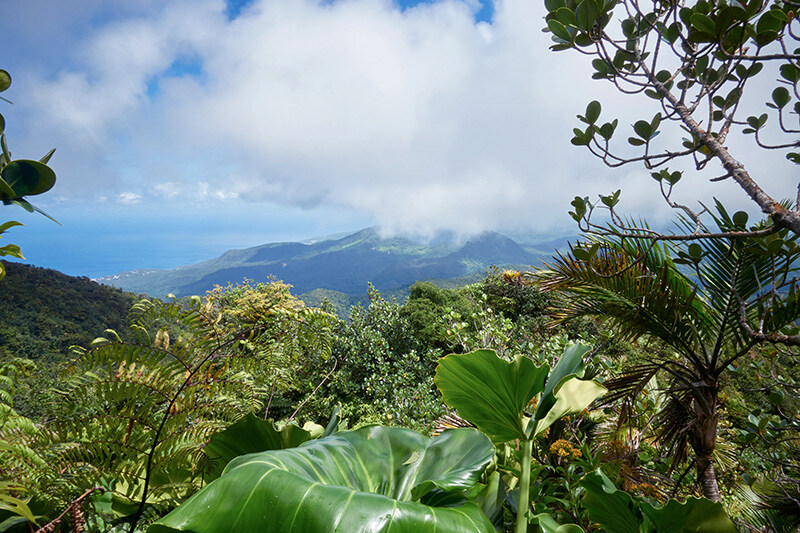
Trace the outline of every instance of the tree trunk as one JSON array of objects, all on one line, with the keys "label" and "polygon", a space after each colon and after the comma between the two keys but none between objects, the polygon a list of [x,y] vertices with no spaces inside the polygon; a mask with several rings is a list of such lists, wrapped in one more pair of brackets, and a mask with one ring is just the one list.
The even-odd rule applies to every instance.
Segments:
[{"label": "tree trunk", "polygon": [[691,444],[695,454],[697,478],[697,483],[700,487],[704,496],[714,502],[720,502],[720,494],[713,462],[713,453],[716,445],[717,427],[718,420],[717,413],[717,390],[716,383],[712,381],[710,386],[699,388],[694,391],[696,395],[694,402],[695,417],[695,426],[691,440]]},{"label": "tree trunk", "polygon": [[697,467],[697,481],[701,488],[704,496],[712,501],[717,502],[721,499],[716,476],[713,461],[711,454],[700,456],[699,454],[696,459]]}]

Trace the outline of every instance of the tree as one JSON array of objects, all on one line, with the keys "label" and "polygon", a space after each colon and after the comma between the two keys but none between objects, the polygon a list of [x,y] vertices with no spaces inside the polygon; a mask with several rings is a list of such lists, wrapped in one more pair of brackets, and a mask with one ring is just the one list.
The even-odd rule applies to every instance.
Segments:
[{"label": "tree", "polygon": [[[650,171],[668,205],[691,218],[693,224],[684,234],[670,235],[635,227],[616,212],[620,191],[601,197],[598,205],[576,196],[572,215],[583,231],[596,234],[631,234],[652,239],[689,240],[713,237],[739,238],[774,233],[785,228],[800,234],[800,190],[794,205],[780,203],[781,195],[795,195],[794,191],[766,191],[758,184],[767,168],[746,168],[725,145],[730,132],[752,135],[758,148],[781,151],[793,163],[800,164],[797,115],[800,111],[798,37],[797,2],[778,0],[700,0],[693,2],[670,0],[642,3],[637,0],[545,0],[547,29],[553,36],[555,51],[572,49],[593,58],[594,78],[609,80],[624,94],[643,94],[657,102],[658,112],[633,124],[633,134],[627,141],[636,151],[628,153],[611,143],[620,122],[616,119],[600,123],[601,103],[593,101],[579,118],[586,127],[574,130],[573,145],[585,146],[611,168],[637,162]],[[676,202],[671,195],[683,172],[667,166],[689,157],[698,171],[714,161],[722,167],[722,174],[711,181],[734,180],[774,223],[754,233],[737,227],[725,230],[723,235],[704,231],[701,217],[708,212],[704,207],[697,211]],[[752,79],[769,73],[780,75],[763,114],[745,117],[743,113],[767,95],[752,95]],[[610,219],[607,225],[592,220],[597,210],[608,210]],[[679,130],[684,131],[682,143],[671,143],[675,135],[658,135],[662,132]]]},{"label": "tree", "polygon": [[[319,308],[306,307],[304,303],[290,292],[291,286],[273,278],[267,283],[258,283],[245,279],[241,284],[216,287],[208,292],[206,307],[220,317],[219,324],[231,334],[243,331],[259,332],[257,336],[251,335],[239,344],[243,356],[259,361],[253,371],[253,378],[262,395],[265,404],[264,417],[280,418],[290,413],[292,419],[310,398],[305,395],[310,368],[324,367],[326,374],[321,379],[324,384],[336,368],[338,362],[331,356],[332,328],[338,321],[335,316]],[[298,395],[301,399],[299,405],[294,405],[294,400]],[[312,386],[321,386],[318,380]]]},{"label": "tree", "polygon": [[[796,273],[800,250],[796,245],[798,236],[785,229],[760,239],[703,239],[672,257],[673,246],[669,243],[655,243],[648,238],[610,237],[556,258],[550,270],[537,273],[542,289],[556,291],[555,315],[560,321],[582,316],[593,316],[611,323],[622,336],[632,339],[645,335],[657,337],[673,349],[672,353],[653,354],[650,360],[625,369],[620,375],[604,384],[612,392],[606,401],[634,397],[642,392],[652,377],[658,373],[665,374],[669,384],[664,392],[668,398],[655,424],[656,438],[671,450],[675,467],[693,450],[698,483],[706,497],[719,502],[720,495],[712,458],[717,440],[717,426],[720,415],[719,396],[722,377],[757,344],[774,342],[773,336],[763,331],[784,331],[794,327],[800,312],[800,295],[791,276]],[[737,226],[719,203],[715,220],[718,232],[726,233]],[[770,223],[754,229],[770,229]],[[675,263],[683,263],[685,274]],[[700,231],[711,233],[704,225]]]}]

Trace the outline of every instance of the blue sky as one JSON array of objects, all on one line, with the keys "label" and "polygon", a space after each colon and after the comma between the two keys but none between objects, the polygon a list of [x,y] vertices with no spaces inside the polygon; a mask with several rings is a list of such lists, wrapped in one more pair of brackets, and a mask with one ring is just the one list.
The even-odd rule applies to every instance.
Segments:
[{"label": "blue sky", "polygon": [[[133,268],[172,267],[216,256],[227,249],[353,231],[375,223],[387,231],[426,237],[445,229],[466,235],[486,230],[519,231],[550,237],[575,232],[567,213],[572,197],[621,190],[629,212],[658,220],[669,216],[647,173],[638,167],[611,171],[569,142],[577,116],[591,99],[600,99],[625,122],[653,114],[650,101],[622,98],[607,84],[590,80],[590,66],[581,55],[549,52],[549,36],[542,32],[544,7],[529,0],[236,0],[133,0],[122,2],[99,0],[3,0],[2,65],[15,79],[6,95],[14,104],[0,103],[11,151],[18,158],[39,158],[53,146],[58,149],[51,163],[59,178],[54,190],[31,200],[62,222],[62,227],[13,207],[2,208],[2,220],[17,219],[28,226],[11,230],[0,242],[20,244],[29,262],[75,275],[102,276]],[[742,192],[699,180],[685,189],[687,199],[718,197],[735,206]],[[772,185],[792,184],[791,173],[782,169],[770,175]]]}]

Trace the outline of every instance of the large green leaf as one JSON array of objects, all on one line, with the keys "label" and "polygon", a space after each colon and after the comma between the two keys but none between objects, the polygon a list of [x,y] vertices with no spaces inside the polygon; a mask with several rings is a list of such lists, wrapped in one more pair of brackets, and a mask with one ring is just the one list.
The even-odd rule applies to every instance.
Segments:
[{"label": "large green leaf", "polygon": [[54,186],[56,179],[55,172],[48,166],[38,161],[26,160],[16,160],[11,162],[2,169],[2,178],[5,182],[14,192],[15,196],[7,199],[13,199],[31,195],[37,195],[45,192],[49,190]]},{"label": "large green leaf", "polygon": [[210,461],[209,474],[208,480],[214,480],[221,475],[225,466],[234,458],[243,455],[271,450],[277,450],[296,447],[312,438],[311,433],[295,425],[289,424],[279,431],[272,420],[261,420],[253,414],[249,414],[226,429],[214,435],[209,443],[204,449],[204,453]]},{"label": "large green leaf", "polygon": [[671,499],[665,505],[656,507],[645,502],[641,505],[642,512],[649,518],[652,531],[660,533],[738,533],[738,529],[732,520],[727,516],[722,505],[703,498],[692,498],[687,499],[684,503]]},{"label": "large green leaf", "polygon": [[456,409],[459,415],[475,425],[496,443],[526,438],[523,411],[533,397],[542,391],[550,368],[546,365],[537,368],[532,360],[520,355],[511,362],[500,359],[493,350],[480,350],[465,354],[451,354],[440,360],[436,370],[435,381],[446,403]]},{"label": "large green leaf", "polygon": [[555,393],[557,387],[570,376],[583,377],[585,366],[583,362],[583,356],[590,351],[590,347],[582,344],[571,344],[566,349],[548,376],[542,396],[538,404],[533,418],[537,420],[544,418],[545,414],[549,411],[556,402]]},{"label": "large green leaf", "polygon": [[[566,415],[579,412],[588,407],[594,400],[607,392],[606,388],[592,380],[579,380],[574,375],[565,380],[561,380],[554,392],[555,401],[550,409],[542,413],[537,410],[531,422],[531,434],[536,435],[540,434],[560,418]],[[537,418],[540,414],[543,418]]]},{"label": "large green leaf", "polygon": [[434,438],[428,438],[410,430],[378,426],[368,426],[355,431],[341,432],[325,438],[307,442],[296,448],[264,452],[238,457],[229,463],[223,475],[148,529],[149,533],[175,532],[216,533],[227,531],[247,531],[291,533],[324,531],[355,532],[494,532],[493,527],[478,507],[471,503],[453,504],[450,497],[448,508],[423,504],[441,498],[441,494],[462,494],[474,486],[494,455],[494,448],[487,438],[472,428],[449,430]]},{"label": "large green leaf", "polygon": [[675,500],[670,500],[662,506],[654,506],[649,503],[636,501],[628,493],[618,490],[601,469],[586,475],[579,484],[586,490],[582,503],[592,521],[598,523],[609,533],[631,533],[640,531],[650,533],[735,533],[739,530],[726,514],[722,505],[703,498],[688,498],[683,504]]},{"label": "large green leaf", "polygon": [[[541,432],[562,416],[583,410],[596,398],[604,393],[607,389],[592,381],[577,380],[584,372],[583,355],[589,350],[587,346],[576,344],[568,347],[551,372],[548,365],[538,367],[528,358],[519,355],[512,363],[501,359],[492,350],[480,350],[466,354],[452,354],[442,359],[437,367],[435,380],[446,403],[456,409],[460,416],[474,424],[496,443],[505,442],[516,439],[524,439]],[[538,393],[543,393],[532,418],[529,422],[523,413],[527,405]]]},{"label": "large green leaf", "polygon": [[600,469],[588,474],[579,482],[586,491],[581,504],[587,511],[592,522],[598,523],[609,533],[633,533],[642,531],[643,516],[638,506],[630,494],[623,491],[619,491],[611,481]]}]

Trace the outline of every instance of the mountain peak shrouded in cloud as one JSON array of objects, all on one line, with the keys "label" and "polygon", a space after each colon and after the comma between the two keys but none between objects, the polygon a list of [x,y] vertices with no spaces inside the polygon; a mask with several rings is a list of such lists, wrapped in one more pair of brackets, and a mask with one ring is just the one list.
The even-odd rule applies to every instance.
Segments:
[{"label": "mountain peak shrouded in cloud", "polygon": [[[17,104],[2,110],[17,154],[37,154],[57,145],[59,152],[52,162],[60,179],[47,201],[88,213],[100,199],[136,212],[184,210],[198,217],[233,216],[247,229],[256,213],[274,205],[309,212],[351,212],[392,232],[433,236],[444,230],[470,236],[485,231],[570,230],[569,202],[576,195],[593,195],[622,188],[622,208],[662,219],[668,213],[647,173],[637,168],[611,171],[569,142],[572,128],[589,100],[601,98],[612,112],[640,112],[637,102],[621,99],[609,84],[590,80],[590,66],[581,56],[549,52],[549,37],[542,33],[544,7],[528,0],[199,0],[104,2],[97,0],[11,0],[4,4],[3,48],[11,58],[2,66],[16,77],[8,96]],[[709,184],[698,178],[678,201],[715,195],[734,204],[741,193],[727,183]],[[788,174],[777,172],[766,179],[787,181]],[[113,216],[105,229],[116,229]]]},{"label": "mountain peak shrouded in cloud", "polygon": [[295,293],[302,294],[317,290],[335,291],[354,297],[365,296],[368,282],[380,290],[405,292],[415,281],[427,279],[473,281],[482,277],[491,265],[524,268],[539,264],[553,253],[554,249],[540,249],[533,245],[524,246],[507,237],[494,232],[486,232],[465,239],[441,237],[431,241],[397,235],[385,237],[379,227],[369,227],[351,234],[308,242],[276,242],[239,250],[229,250],[216,258],[170,270],[142,269],[100,278],[96,281],[131,291],[161,297],[171,293],[179,297],[194,294],[202,294],[216,286],[242,282],[245,278],[259,282],[267,281],[273,276],[293,285]]}]

